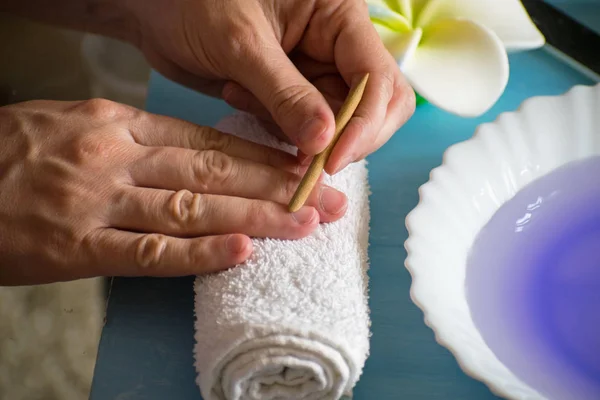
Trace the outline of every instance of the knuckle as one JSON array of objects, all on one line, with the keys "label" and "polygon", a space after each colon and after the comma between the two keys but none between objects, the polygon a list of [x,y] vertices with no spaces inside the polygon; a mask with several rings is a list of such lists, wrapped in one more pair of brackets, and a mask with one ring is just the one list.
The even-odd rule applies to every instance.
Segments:
[{"label": "knuckle", "polygon": [[292,85],[275,91],[271,97],[272,108],[275,116],[280,119],[285,119],[303,102],[308,102],[308,98],[311,92],[303,85]]},{"label": "knuckle", "polygon": [[189,246],[187,259],[189,260],[189,265],[197,266],[201,266],[205,264],[207,260],[207,247],[204,242],[200,242],[193,246]]},{"label": "knuckle", "polygon": [[202,212],[202,196],[199,194],[191,192],[187,190],[181,190],[174,193],[170,198],[168,206],[171,219],[175,221],[176,224],[181,225],[188,225],[191,223],[200,219]]},{"label": "knuckle", "polygon": [[204,127],[202,131],[200,136],[203,143],[203,148],[207,150],[214,150],[218,151],[223,152],[227,151],[232,146],[233,142],[233,137],[230,135],[221,132],[215,129],[208,127]]},{"label": "knuckle", "polygon": [[111,121],[116,119],[126,113],[130,113],[129,108],[116,102],[101,98],[92,98],[94,99],[85,100],[76,105],[74,109],[87,116],[100,121]]},{"label": "knuckle", "polygon": [[197,156],[198,160],[196,164],[196,180],[201,183],[205,190],[209,190],[210,187],[214,185],[222,185],[226,183],[228,179],[232,176],[234,167],[233,159],[225,154],[214,150],[200,151]]},{"label": "knuckle", "polygon": [[167,249],[168,243],[167,237],[160,234],[145,234],[136,242],[135,257],[135,262],[137,266],[143,269],[154,269],[160,267],[164,262],[164,257]]}]

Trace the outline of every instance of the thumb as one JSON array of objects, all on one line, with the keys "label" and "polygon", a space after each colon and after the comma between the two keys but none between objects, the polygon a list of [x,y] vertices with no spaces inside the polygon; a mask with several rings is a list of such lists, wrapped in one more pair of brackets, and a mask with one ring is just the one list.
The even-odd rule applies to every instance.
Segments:
[{"label": "thumb", "polygon": [[[232,71],[232,78],[241,86],[252,94],[267,110],[286,136],[305,154],[314,155],[325,149],[332,139],[335,127],[334,115],[325,98],[296,68],[275,38],[264,40],[267,43],[251,44],[247,50],[252,54],[247,54],[236,62],[237,66],[236,71]],[[224,90],[223,95],[225,101],[231,102],[234,107],[236,94],[231,90]]]}]

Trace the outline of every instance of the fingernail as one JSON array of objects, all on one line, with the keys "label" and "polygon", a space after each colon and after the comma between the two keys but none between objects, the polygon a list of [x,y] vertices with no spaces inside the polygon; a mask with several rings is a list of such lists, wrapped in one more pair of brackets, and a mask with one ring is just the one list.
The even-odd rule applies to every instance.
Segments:
[{"label": "fingernail", "polygon": [[321,190],[319,199],[322,210],[328,214],[332,215],[336,215],[342,212],[347,206],[346,196],[342,193],[330,187],[324,186]]},{"label": "fingernail", "polygon": [[325,121],[320,118],[316,117],[310,120],[309,120],[303,124],[299,131],[298,140],[300,144],[305,144],[318,139],[323,135],[327,128]]},{"label": "fingernail", "polygon": [[229,252],[236,254],[242,253],[246,250],[247,244],[246,238],[242,235],[230,235],[226,241],[226,247]]},{"label": "fingernail", "polygon": [[295,221],[302,225],[308,225],[313,223],[318,216],[315,209],[311,207],[305,207],[292,214]]}]

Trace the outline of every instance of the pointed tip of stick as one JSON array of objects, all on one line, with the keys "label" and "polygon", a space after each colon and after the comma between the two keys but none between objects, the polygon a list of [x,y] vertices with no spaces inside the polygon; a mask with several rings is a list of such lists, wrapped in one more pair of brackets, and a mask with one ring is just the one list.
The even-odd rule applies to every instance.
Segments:
[{"label": "pointed tip of stick", "polygon": [[336,132],[330,144],[325,150],[314,157],[309,168],[303,177],[297,189],[288,206],[289,212],[296,212],[301,208],[312,191],[327,162],[329,156],[338,140],[357,108],[363,96],[370,73],[366,73],[361,79],[355,87],[351,89],[336,118]]}]

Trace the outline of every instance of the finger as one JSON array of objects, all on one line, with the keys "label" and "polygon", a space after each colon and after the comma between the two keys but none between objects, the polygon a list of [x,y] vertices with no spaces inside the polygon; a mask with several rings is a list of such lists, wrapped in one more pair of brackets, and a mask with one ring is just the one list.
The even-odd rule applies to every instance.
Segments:
[{"label": "finger", "polygon": [[[335,173],[352,161],[360,154],[371,151],[374,143],[379,141],[379,136],[388,116],[402,114],[400,121],[408,119],[414,109],[403,102],[396,103],[396,108],[388,113],[390,103],[396,93],[414,98],[409,92],[407,83],[403,80],[396,62],[384,46],[369,18],[368,9],[364,1],[339,2],[339,9],[334,20],[321,18],[322,31],[329,32],[328,37],[334,38],[333,45],[334,59],[341,75],[347,83],[351,85],[363,77],[365,73],[369,73],[369,80],[360,104],[331,155],[326,166],[326,172]],[[302,45],[314,46],[318,37],[313,35]],[[331,8],[330,2],[323,2],[323,9]],[[396,124],[392,132],[400,127]]]},{"label": "finger", "polygon": [[90,249],[99,276],[140,276],[171,277],[206,274],[227,269],[244,262],[251,254],[253,249],[250,238],[241,234],[235,234],[187,239],[177,238],[154,233],[150,234],[136,233],[110,228],[101,229],[92,237]]},{"label": "finger", "polygon": [[[253,94],[236,83],[231,82],[226,85],[227,92],[224,96],[229,105],[239,110],[255,115],[260,121],[267,132],[285,142],[292,143],[290,139],[284,134],[280,127],[276,124],[266,108],[263,106]],[[330,74],[326,75],[313,77],[311,82],[323,96],[332,110],[334,114],[338,112],[342,105],[344,100],[348,93],[349,89],[341,77],[336,74]]]},{"label": "finger", "polygon": [[298,172],[298,162],[292,154],[242,139],[230,134],[224,133],[212,128],[169,117],[161,116],[145,112],[142,117],[131,122],[130,131],[136,142],[142,145],[156,147],[165,146],[196,150],[212,150],[224,153],[230,156],[248,160],[293,172]]},{"label": "finger", "polygon": [[[370,76],[361,101],[337,142],[335,147],[331,154],[325,167],[326,171],[333,174],[337,172],[356,159],[358,153],[366,150],[370,151],[373,143],[376,139],[385,121],[388,103],[391,98],[392,91],[387,89],[389,78],[381,74],[374,74]],[[360,75],[357,75],[352,79],[355,80]]]},{"label": "finger", "polygon": [[[399,109],[409,109],[415,105],[414,91],[411,90],[406,96],[404,91],[397,91],[392,99],[388,108],[384,125],[372,145],[370,149],[363,149],[362,154],[360,151],[355,161],[365,158],[371,153],[377,150],[386,143],[391,136],[397,131],[397,127],[405,124],[409,115],[405,113],[400,113],[396,111]],[[341,165],[338,170],[344,168]]]},{"label": "finger", "polygon": [[117,204],[111,212],[110,225],[125,230],[132,230],[140,232],[158,232],[169,235],[183,237],[225,234],[235,232],[254,237],[265,237],[281,239],[299,239],[309,234],[319,225],[319,215],[313,207],[306,206],[295,213],[289,213],[284,205],[271,202],[234,197],[193,193],[186,190],[175,191],[140,188],[131,188],[122,193]]},{"label": "finger", "polygon": [[[344,98],[348,91],[347,85],[339,76],[336,64],[320,62],[311,58],[300,52],[288,56],[301,74],[316,87],[326,98],[334,92],[339,92],[338,87],[330,91],[328,87],[319,86],[319,81],[323,78],[338,77],[341,82],[342,90],[346,91],[339,96],[334,95],[334,97]],[[265,106],[249,91],[242,86],[235,82],[227,82],[224,87],[222,97],[229,105],[236,109],[250,113],[262,119],[267,120],[272,119],[271,115]]]},{"label": "finger", "polygon": [[[359,160],[374,152],[387,142],[392,135],[408,120],[414,109],[414,93],[409,87],[402,84],[396,84],[392,97],[386,107],[371,113],[369,109],[369,101],[367,91],[365,89],[365,102],[361,101],[354,115],[350,120],[335,146],[328,160],[325,170],[331,174],[335,174],[352,162]],[[374,81],[371,89],[378,86]]]},{"label": "finger", "polygon": [[[277,41],[272,32],[253,35],[262,43],[251,44],[244,47],[244,54],[231,72],[232,78],[256,97],[263,104],[275,121],[282,129],[285,134],[304,152],[308,154],[315,154],[324,150],[331,140],[334,130],[334,116],[324,97],[317,90],[296,68],[285,53]],[[266,20],[264,26],[269,26]]]},{"label": "finger", "polygon": [[[171,148],[146,149],[146,156],[138,159],[130,168],[130,174],[134,184],[142,187],[172,190],[186,189],[192,192],[228,196],[232,196],[271,201],[281,204],[288,204],[301,180],[301,175],[281,170],[242,159],[237,159],[216,151],[204,151],[200,152]],[[331,222],[342,217],[347,205],[346,195],[332,188],[318,182],[305,203],[317,209],[322,222]]]}]

